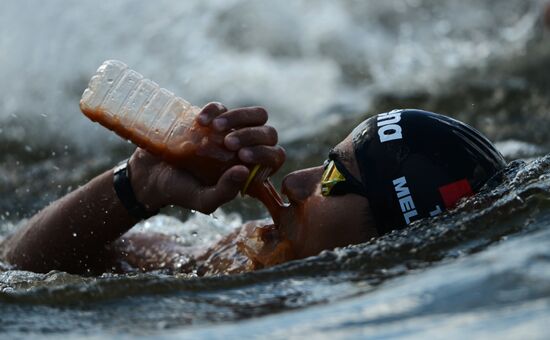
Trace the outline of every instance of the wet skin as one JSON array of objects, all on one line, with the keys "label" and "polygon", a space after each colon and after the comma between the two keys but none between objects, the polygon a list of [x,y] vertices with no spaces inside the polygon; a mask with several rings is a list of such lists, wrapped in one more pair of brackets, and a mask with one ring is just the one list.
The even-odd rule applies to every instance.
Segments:
[{"label": "wet skin", "polygon": [[[368,201],[365,197],[351,193],[339,196],[330,196],[326,197],[321,194],[321,177],[324,170],[323,166],[294,171],[284,178],[282,186],[282,192],[288,199],[291,204],[288,210],[282,216],[280,228],[286,231],[293,244],[296,257],[301,258],[315,255],[324,250],[364,242],[377,235],[373,221],[369,216]],[[351,136],[348,136],[333,149],[338,152],[340,160],[355,178],[360,178],[351,140]]]}]

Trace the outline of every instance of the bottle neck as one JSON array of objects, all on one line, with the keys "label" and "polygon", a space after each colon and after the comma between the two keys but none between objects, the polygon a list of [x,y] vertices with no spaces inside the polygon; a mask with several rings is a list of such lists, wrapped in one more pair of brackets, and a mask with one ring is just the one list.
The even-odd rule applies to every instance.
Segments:
[{"label": "bottle neck", "polygon": [[283,201],[281,197],[271,182],[269,178],[267,178],[262,181],[258,180],[254,180],[250,185],[246,193],[247,194],[261,201],[266,208],[269,212],[275,224],[278,225],[280,220],[281,214],[282,212],[287,206]]}]

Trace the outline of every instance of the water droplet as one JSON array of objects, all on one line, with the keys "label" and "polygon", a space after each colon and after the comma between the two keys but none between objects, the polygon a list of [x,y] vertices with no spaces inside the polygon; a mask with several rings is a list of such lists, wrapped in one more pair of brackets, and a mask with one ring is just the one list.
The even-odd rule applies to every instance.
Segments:
[{"label": "water droplet", "polygon": [[73,233],[72,235],[73,237],[77,237],[77,233]]},{"label": "water droplet", "polygon": [[190,234],[194,237],[197,237],[198,236],[198,232],[194,231]]},{"label": "water droplet", "polygon": [[34,151],[33,150],[31,146],[27,145],[25,147],[25,151],[30,152]]},{"label": "water droplet", "polygon": [[42,113],[41,116],[45,118],[49,117],[48,116],[46,113]]}]

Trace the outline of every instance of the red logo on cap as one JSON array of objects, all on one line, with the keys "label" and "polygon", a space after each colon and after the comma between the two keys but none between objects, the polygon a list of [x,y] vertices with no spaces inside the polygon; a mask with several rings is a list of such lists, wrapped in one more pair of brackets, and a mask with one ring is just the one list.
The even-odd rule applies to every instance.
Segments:
[{"label": "red logo on cap", "polygon": [[461,198],[473,195],[473,192],[469,183],[467,179],[463,179],[440,187],[439,186],[439,191],[442,197],[444,204],[447,209],[453,208]]}]

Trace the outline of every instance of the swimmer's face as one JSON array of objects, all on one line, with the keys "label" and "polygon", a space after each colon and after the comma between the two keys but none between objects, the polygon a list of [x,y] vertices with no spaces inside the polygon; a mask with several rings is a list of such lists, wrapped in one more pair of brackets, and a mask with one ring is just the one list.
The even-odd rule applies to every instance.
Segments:
[{"label": "swimmer's face", "polygon": [[[323,165],[290,173],[283,179],[282,191],[287,197],[291,205],[283,215],[281,221],[281,227],[287,231],[297,257],[301,258],[318,254],[322,250],[364,242],[378,235],[369,214],[368,201],[365,197],[352,193],[336,196],[322,196],[321,191],[321,180],[324,170]],[[359,172],[350,135],[334,148],[340,161],[355,178],[360,179]]]}]

